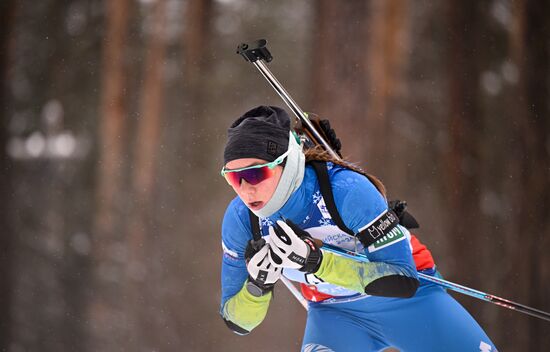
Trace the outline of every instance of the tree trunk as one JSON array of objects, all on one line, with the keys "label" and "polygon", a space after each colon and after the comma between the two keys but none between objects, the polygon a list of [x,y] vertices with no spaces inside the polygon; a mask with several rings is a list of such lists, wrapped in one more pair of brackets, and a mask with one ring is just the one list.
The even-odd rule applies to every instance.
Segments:
[{"label": "tree trunk", "polygon": [[10,0],[0,3],[0,22],[5,27],[0,33],[0,146],[2,146],[0,153],[0,193],[1,197],[0,202],[0,227],[2,231],[0,238],[0,276],[1,280],[0,287],[0,351],[9,351],[11,341],[13,273],[13,245],[14,233],[10,218],[13,201],[12,196],[12,168],[11,161],[6,151],[9,139],[9,133],[8,128],[10,107],[8,103],[9,89],[7,82],[10,82],[8,70],[10,66],[12,52],[10,46],[11,31],[13,27],[13,20],[15,16],[15,1]]},{"label": "tree trunk", "polygon": [[[482,164],[480,156],[483,124],[480,109],[478,84],[480,75],[475,47],[479,30],[479,19],[478,2],[473,0],[450,4],[449,18],[450,38],[448,57],[449,57],[449,115],[448,132],[450,143],[450,150],[445,157],[446,177],[449,215],[447,222],[448,226],[446,234],[450,239],[449,243],[456,262],[475,263],[479,254],[476,250],[478,246],[477,237],[480,233],[479,229],[481,173]],[[478,283],[475,268],[466,266],[468,270],[464,270],[461,263],[449,268],[451,273],[457,274],[457,280],[462,279],[474,286]]]},{"label": "tree trunk", "polygon": [[344,142],[342,155],[349,156],[355,161],[365,161],[367,147],[363,142],[369,134],[366,105],[366,101],[370,98],[367,89],[367,79],[369,74],[367,61],[368,31],[368,25],[366,19],[369,14],[369,1],[353,1],[339,2],[327,0],[316,1],[316,20],[315,35],[313,41],[316,45],[312,77],[312,104],[322,118],[328,118],[340,137]]},{"label": "tree trunk", "polygon": [[[134,311],[133,317],[135,349],[144,348],[143,344],[154,343],[155,339],[155,323],[149,319],[157,313],[154,308],[158,304],[155,300],[157,288],[148,289],[154,281],[153,269],[156,258],[154,249],[155,239],[157,230],[152,226],[154,215],[154,192],[156,176],[157,161],[161,144],[160,135],[164,101],[164,90],[165,86],[164,73],[166,54],[166,0],[157,0],[153,6],[151,22],[147,40],[145,65],[143,69],[144,74],[143,83],[141,87],[141,103],[134,152],[135,159],[132,170],[132,191],[134,200],[133,211],[130,220],[128,234],[129,261],[127,274],[131,281],[129,287],[130,300],[128,308]],[[145,281],[150,284],[144,286]]]},{"label": "tree trunk", "polygon": [[98,182],[98,208],[96,218],[96,230],[99,235],[110,237],[114,229],[114,220],[117,210],[116,195],[121,185],[123,158],[123,146],[126,141],[126,127],[127,111],[125,104],[126,87],[125,52],[128,30],[129,0],[122,0],[114,2],[107,2],[107,30],[103,56],[101,100],[100,147],[100,156]]},{"label": "tree trunk", "polygon": [[145,244],[146,220],[153,192],[155,181],[156,158],[159,147],[160,130],[164,92],[164,75],[166,42],[165,23],[166,11],[165,0],[158,0],[154,6],[152,26],[147,45],[143,84],[141,88],[141,105],[137,129],[135,148],[135,160],[132,177],[133,183],[133,190],[136,201],[136,213],[131,221],[136,221],[131,227],[129,237],[131,253],[135,254],[138,261],[145,259],[138,253],[142,252]]},{"label": "tree trunk", "polygon": [[205,61],[205,57],[208,53],[207,48],[210,30],[209,21],[212,15],[212,0],[188,0],[186,8],[186,28],[183,39],[185,44],[183,52],[184,62],[184,78],[188,86],[198,88],[198,82],[201,71],[204,67]]},{"label": "tree trunk", "polygon": [[[186,148],[190,153],[185,158],[201,168],[208,161],[200,155],[208,153],[211,146],[205,143],[204,136],[201,132],[208,129],[211,125],[210,117],[204,114],[206,90],[210,83],[204,74],[210,52],[209,48],[211,27],[211,20],[213,16],[213,5],[212,0],[189,0],[186,5],[185,14],[186,26],[183,37],[184,94],[184,98],[186,102],[182,117],[186,123],[186,133],[182,139],[187,146],[194,145],[192,149]],[[200,149],[203,153],[196,153]]]},{"label": "tree trunk", "polygon": [[[518,102],[514,111],[514,127],[518,136],[515,151],[512,155],[512,173],[516,180],[512,186],[514,193],[513,202],[517,210],[513,231],[514,236],[510,239],[508,256],[517,263],[507,275],[507,281],[515,284],[510,286],[513,296],[525,304],[546,311],[550,311],[550,287],[547,283],[550,276],[550,256],[548,252],[550,245],[550,121],[550,44],[547,40],[550,36],[550,27],[547,20],[550,15],[550,5],[543,1],[522,0],[514,3],[515,25],[512,32],[512,56],[519,70],[519,84],[515,92]],[[547,322],[529,317],[518,317],[507,325],[513,336],[508,335],[511,345],[517,349],[534,350],[550,345],[550,337],[547,333]]]},{"label": "tree trunk", "polygon": [[129,0],[106,1],[107,25],[103,50],[101,95],[100,99],[99,156],[96,192],[96,212],[94,221],[92,259],[95,266],[95,289],[91,298],[92,350],[106,350],[114,348],[113,346],[125,346],[118,339],[127,333],[122,332],[125,328],[116,323],[125,319],[122,304],[117,294],[119,287],[120,273],[123,267],[121,262],[112,253],[123,244],[117,221],[121,215],[120,193],[122,182],[124,159],[123,147],[127,141],[127,109],[125,105],[126,88],[125,53],[128,36]]},{"label": "tree trunk", "polygon": [[315,28],[316,36],[313,41],[317,46],[313,71],[313,104],[321,117],[329,118],[343,142],[343,154],[350,159],[369,166],[367,170],[394,184],[401,184],[400,171],[403,166],[391,162],[391,158],[400,153],[399,143],[391,143],[391,137],[394,133],[391,122],[395,112],[400,109],[394,104],[405,91],[404,76],[408,58],[408,35],[409,19],[407,13],[407,3],[403,1],[383,2],[353,1],[342,3],[330,1],[318,1],[316,7],[318,24]]},{"label": "tree trunk", "polygon": [[369,85],[369,104],[363,104],[363,109],[367,112],[368,126],[367,134],[368,148],[367,160],[370,168],[376,170],[376,174],[384,180],[391,189],[402,184],[406,165],[399,156],[403,155],[406,145],[402,143],[391,143],[398,134],[398,128],[393,128],[395,120],[395,113],[399,111],[399,106],[395,105],[405,93],[404,73],[408,59],[408,20],[407,2],[403,0],[389,2],[379,1],[372,2],[370,21],[372,30],[370,34],[368,55]]}]

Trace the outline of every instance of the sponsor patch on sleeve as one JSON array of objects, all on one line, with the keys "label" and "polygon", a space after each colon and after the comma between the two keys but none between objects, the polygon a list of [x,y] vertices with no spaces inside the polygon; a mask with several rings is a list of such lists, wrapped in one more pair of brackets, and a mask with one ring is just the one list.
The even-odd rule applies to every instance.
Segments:
[{"label": "sponsor patch on sleeve", "polygon": [[357,237],[364,247],[368,247],[374,243],[382,239],[387,235],[391,233],[399,224],[399,220],[397,216],[394,212],[390,210],[386,210],[367,225],[359,229],[359,234],[358,232]]},{"label": "sponsor patch on sleeve", "polygon": [[369,254],[386,247],[402,240],[406,238],[405,234],[403,230],[400,226],[395,226],[390,232],[379,239],[368,247]]}]

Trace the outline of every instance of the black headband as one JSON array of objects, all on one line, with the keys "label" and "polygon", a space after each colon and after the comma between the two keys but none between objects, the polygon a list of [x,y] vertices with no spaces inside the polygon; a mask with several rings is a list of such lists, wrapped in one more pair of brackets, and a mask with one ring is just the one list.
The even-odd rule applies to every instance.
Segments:
[{"label": "black headband", "polygon": [[268,161],[273,161],[279,156],[287,151],[289,138],[290,124],[290,119],[286,111],[278,107],[272,106],[259,106],[247,112],[233,123],[228,130],[228,139],[224,151],[224,165],[230,161],[242,158],[256,158]]}]

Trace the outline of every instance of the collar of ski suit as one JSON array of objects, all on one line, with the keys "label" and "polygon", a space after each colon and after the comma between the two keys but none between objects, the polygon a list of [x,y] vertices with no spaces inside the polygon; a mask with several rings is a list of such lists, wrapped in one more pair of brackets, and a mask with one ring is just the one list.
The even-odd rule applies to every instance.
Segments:
[{"label": "collar of ski suit", "polygon": [[272,197],[261,209],[252,212],[257,216],[265,218],[271,216],[282,208],[292,195],[301,185],[304,177],[305,163],[305,156],[302,150],[302,145],[298,143],[295,136],[290,131],[289,136],[289,153],[286,159],[286,163],[283,170],[281,177]]},{"label": "collar of ski suit", "polygon": [[296,223],[302,222],[309,212],[314,204],[312,200],[316,179],[315,172],[310,166],[306,166],[304,173],[304,180],[300,186],[290,197],[283,207],[276,213],[269,217],[272,221],[289,219]]},{"label": "collar of ski suit", "polygon": [[301,223],[311,211],[311,207],[315,206],[312,199],[316,183],[315,171],[311,167],[306,165],[304,173],[303,181],[299,188],[290,196],[288,200],[280,210],[268,217],[272,221],[289,219],[297,224]]}]

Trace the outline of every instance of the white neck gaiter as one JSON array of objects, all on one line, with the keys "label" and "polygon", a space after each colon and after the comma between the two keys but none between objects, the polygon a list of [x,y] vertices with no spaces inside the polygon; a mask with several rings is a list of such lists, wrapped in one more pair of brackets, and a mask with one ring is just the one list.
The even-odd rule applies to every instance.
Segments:
[{"label": "white neck gaiter", "polygon": [[289,153],[286,158],[286,162],[281,177],[274,193],[270,200],[259,210],[253,212],[256,216],[265,218],[272,215],[283,207],[293,192],[299,188],[303,180],[305,167],[305,156],[302,150],[302,145],[299,144],[291,131],[289,134]]}]

